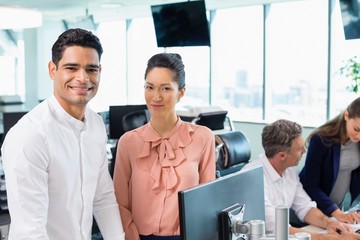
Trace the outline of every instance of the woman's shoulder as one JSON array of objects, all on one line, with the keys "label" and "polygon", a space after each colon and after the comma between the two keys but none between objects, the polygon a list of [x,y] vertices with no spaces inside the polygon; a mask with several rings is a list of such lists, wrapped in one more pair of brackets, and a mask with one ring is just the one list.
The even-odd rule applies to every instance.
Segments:
[{"label": "woman's shoulder", "polygon": [[194,124],[189,122],[184,122],[183,120],[182,124],[184,129],[187,129],[187,131],[192,132],[196,133],[194,134],[200,134],[198,133],[209,135],[213,135],[213,134],[212,130],[205,126],[199,125]]},{"label": "woman's shoulder", "polygon": [[310,144],[319,144],[323,145],[328,146],[334,145],[334,139],[330,137],[324,136],[319,135],[321,134],[314,134],[312,137],[311,135]]},{"label": "woman's shoulder", "polygon": [[119,140],[123,141],[126,140],[137,138],[145,131],[146,133],[145,127],[147,125],[142,125],[144,126],[141,126],[135,129],[130,130],[126,132],[121,136]]}]

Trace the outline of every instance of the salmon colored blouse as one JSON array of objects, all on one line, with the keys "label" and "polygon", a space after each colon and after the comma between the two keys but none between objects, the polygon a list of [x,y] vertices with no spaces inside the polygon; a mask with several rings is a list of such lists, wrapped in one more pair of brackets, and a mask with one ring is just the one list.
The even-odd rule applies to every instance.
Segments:
[{"label": "salmon colored blouse", "polygon": [[197,185],[215,179],[215,144],[214,135],[211,130],[205,127],[184,122],[179,119],[173,130],[165,137],[159,136],[150,123],[124,134],[119,140],[117,149],[114,173],[114,184],[116,197],[119,205],[126,240],[138,240],[140,235],[156,235],[165,236],[180,235],[178,205],[178,196],[177,192]]}]

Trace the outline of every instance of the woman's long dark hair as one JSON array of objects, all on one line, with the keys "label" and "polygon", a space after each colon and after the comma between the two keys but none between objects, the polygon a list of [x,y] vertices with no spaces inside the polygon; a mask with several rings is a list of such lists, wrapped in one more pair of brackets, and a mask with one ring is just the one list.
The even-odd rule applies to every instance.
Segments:
[{"label": "woman's long dark hair", "polygon": [[[350,119],[355,118],[360,118],[360,97],[352,102],[347,108],[338,115],[324,124],[314,130],[307,138],[307,143],[309,143],[311,138],[315,135],[319,135],[324,143],[324,144],[329,145],[336,144],[334,143],[339,143],[343,144],[349,140],[349,137],[347,136],[346,123],[344,116],[347,111]],[[324,138],[326,138],[326,142],[325,144]]]}]

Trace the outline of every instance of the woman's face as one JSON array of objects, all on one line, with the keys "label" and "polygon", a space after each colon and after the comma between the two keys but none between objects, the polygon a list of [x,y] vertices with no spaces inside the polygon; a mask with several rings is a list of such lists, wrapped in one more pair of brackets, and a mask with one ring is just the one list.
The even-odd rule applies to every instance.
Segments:
[{"label": "woman's face", "polygon": [[349,114],[347,110],[344,115],[344,118],[346,122],[347,137],[348,136],[352,142],[359,142],[360,140],[360,118],[349,118]]},{"label": "woman's face", "polygon": [[149,71],[146,78],[145,87],[145,98],[147,106],[153,118],[154,117],[165,117],[174,114],[176,115],[175,108],[176,104],[184,94],[185,89],[179,90],[178,84],[173,80],[174,76],[173,72],[166,68],[162,68],[156,67]]}]

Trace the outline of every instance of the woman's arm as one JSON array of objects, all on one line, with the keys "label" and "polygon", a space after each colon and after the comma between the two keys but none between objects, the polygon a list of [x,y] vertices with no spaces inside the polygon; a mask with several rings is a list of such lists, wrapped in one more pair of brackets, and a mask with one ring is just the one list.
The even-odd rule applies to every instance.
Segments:
[{"label": "woman's arm", "polygon": [[339,207],[329,198],[329,197],[321,185],[321,173],[329,177],[327,182],[329,189],[331,183],[334,179],[331,179],[333,167],[332,166],[333,162],[331,158],[333,157],[332,152],[334,147],[325,146],[321,139],[318,135],[314,135],[311,139],[309,144],[304,167],[303,168],[300,173],[300,180],[302,183],[305,190],[311,198],[313,200],[317,203],[317,207],[327,215],[329,215]]},{"label": "woman's arm", "polygon": [[214,134],[210,131],[211,130],[207,131],[209,129],[205,129],[205,133],[199,131],[198,134],[203,134],[204,138],[204,142],[203,153],[202,158],[200,164],[200,183],[202,183],[210,181],[215,179],[216,173],[216,169],[215,148],[215,139]]},{"label": "woman's arm", "polygon": [[123,135],[118,142],[116,156],[113,179],[115,191],[116,198],[119,205],[120,213],[123,226],[125,233],[125,240],[139,240],[139,233],[137,228],[133,221],[132,214],[130,207],[131,203],[130,181],[131,177],[131,170],[129,154],[127,149],[129,149],[128,142],[126,139],[126,135]]}]

